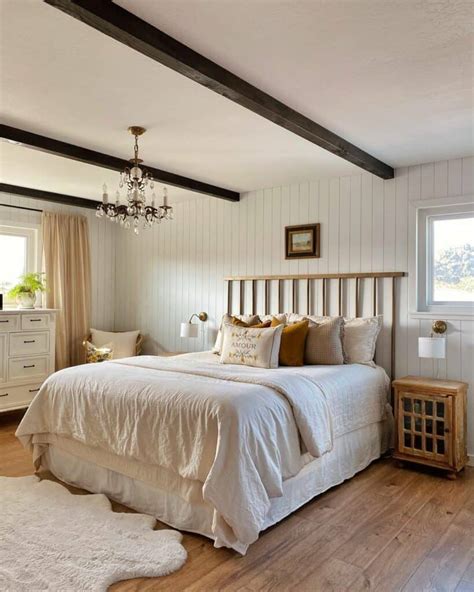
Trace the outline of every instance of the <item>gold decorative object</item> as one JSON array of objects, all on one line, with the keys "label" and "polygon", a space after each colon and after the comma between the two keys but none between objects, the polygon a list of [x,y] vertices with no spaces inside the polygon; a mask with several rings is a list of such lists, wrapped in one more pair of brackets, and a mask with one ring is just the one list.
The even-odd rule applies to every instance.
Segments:
[{"label": "gold decorative object", "polygon": [[447,329],[447,324],[445,321],[441,320],[437,320],[432,322],[432,329],[433,333],[439,334],[443,334],[446,333]]}]

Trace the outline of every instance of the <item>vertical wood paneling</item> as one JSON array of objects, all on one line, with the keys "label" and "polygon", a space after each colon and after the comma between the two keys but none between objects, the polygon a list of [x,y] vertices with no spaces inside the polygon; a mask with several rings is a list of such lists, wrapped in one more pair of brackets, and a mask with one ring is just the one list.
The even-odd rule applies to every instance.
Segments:
[{"label": "vertical wood paneling", "polygon": [[373,230],[373,215],[372,182],[373,176],[369,174],[363,174],[361,180],[362,184],[361,211],[361,270],[373,271],[373,266],[372,262],[373,252],[372,240]]},{"label": "vertical wood paneling", "polygon": [[339,238],[338,259],[338,263],[337,267],[339,272],[350,272],[351,228],[351,177],[342,177],[340,180],[340,189],[339,204],[341,212],[346,212],[350,215],[338,215],[339,225]]},{"label": "vertical wood paneling", "polygon": [[474,157],[470,156],[462,159],[462,195],[474,194]]},{"label": "vertical wood paneling", "polygon": [[362,216],[362,203],[361,190],[362,176],[359,175],[351,177],[350,192],[350,257],[349,272],[357,272],[361,271],[361,238]]},{"label": "vertical wood paneling", "polygon": [[474,356],[474,321],[463,320],[460,327],[461,347],[461,379],[469,384],[468,391],[468,411],[467,415],[468,431],[468,452],[474,455],[474,366],[473,362]]},{"label": "vertical wood paneling", "polygon": [[421,199],[429,199],[434,197],[434,163],[428,163],[421,165]]},{"label": "vertical wood paneling", "polygon": [[448,165],[447,161],[441,161],[434,164],[434,197],[438,198],[448,196]]},{"label": "vertical wood paneling", "polygon": [[[395,253],[395,269],[407,269],[408,257],[408,168],[404,167],[396,171],[395,182],[396,215],[395,234],[396,238]],[[398,284],[399,288],[398,297],[399,306],[397,312],[398,319],[396,341],[396,376],[402,376],[407,374],[408,354],[408,279],[403,277]]]},{"label": "vertical wood paneling", "polygon": [[462,194],[462,159],[456,159],[448,161],[448,196],[456,196]]},{"label": "vertical wood paneling", "polygon": [[[226,305],[226,287],[222,279],[225,275],[273,273],[280,274],[314,272],[408,270],[409,251],[415,246],[408,244],[409,202],[418,199],[472,193],[472,157],[398,169],[394,180],[385,182],[366,173],[348,178],[319,180],[246,193],[238,205],[207,198],[177,204],[174,228],[162,226],[153,231],[153,240],[141,242],[118,228],[117,255],[121,263],[116,279],[117,293],[116,324],[131,329],[136,309],[149,311],[149,319],[142,316],[140,321],[156,343],[169,350],[192,350],[209,348]],[[435,373],[432,360],[419,360],[417,337],[430,333],[431,319],[420,321],[410,315],[408,297],[408,279],[399,281],[399,299],[396,350],[396,375]],[[449,321],[447,362],[440,365],[440,376],[463,379],[473,384],[473,321]],[[321,259],[290,261],[284,259],[284,226],[311,222],[321,223]],[[177,336],[180,322],[187,319],[190,314],[207,308],[210,315],[207,340],[204,335],[197,340],[182,340]],[[390,367],[390,338],[387,318],[380,343],[380,362]],[[382,282],[379,292],[380,305],[388,315],[391,304],[390,281]],[[347,282],[345,312],[354,314],[354,284]],[[322,312],[321,285],[314,284],[312,301],[314,312]],[[337,281],[328,293],[332,313],[338,313]],[[153,271],[142,277],[138,261],[146,257],[153,263]],[[306,285],[299,290],[298,307],[306,312]],[[276,284],[271,290],[271,311],[276,312],[278,297]],[[284,282],[284,302],[291,302],[291,282]],[[251,311],[251,285],[247,288],[246,311]],[[264,285],[259,281],[258,302],[263,303]],[[371,293],[372,286],[361,283],[361,291]],[[474,453],[474,442],[471,425],[470,451]],[[154,303],[150,310],[144,301],[150,297]],[[236,308],[238,286],[234,286],[234,304]],[[129,285],[134,282],[141,284],[136,291]],[[369,305],[361,313],[372,314]],[[471,385],[469,405],[473,408]],[[143,286],[148,280],[153,287]]]},{"label": "vertical wood paneling", "polygon": [[381,179],[373,177],[372,184],[373,189],[372,212],[372,271],[383,271],[383,266],[384,224],[384,207],[383,182]]}]

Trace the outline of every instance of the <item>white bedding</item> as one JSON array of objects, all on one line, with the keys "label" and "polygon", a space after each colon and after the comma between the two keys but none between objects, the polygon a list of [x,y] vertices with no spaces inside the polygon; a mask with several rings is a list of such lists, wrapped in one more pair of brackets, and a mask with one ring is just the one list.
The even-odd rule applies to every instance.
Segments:
[{"label": "white bedding", "polygon": [[258,537],[272,500],[282,495],[283,481],[297,474],[307,462],[330,451],[336,437],[383,419],[386,412],[388,380],[384,370],[358,365],[334,366],[310,366],[269,370],[219,364],[216,355],[205,353],[166,358],[147,356],[72,368],[55,373],[44,384],[18,428],[17,435],[25,446],[31,448],[37,467],[48,442],[55,437],[84,445],[94,461],[94,450],[98,460],[109,454],[144,467],[160,467],[193,483],[202,491],[202,499],[214,509],[212,529],[217,545],[221,539],[242,552]]}]

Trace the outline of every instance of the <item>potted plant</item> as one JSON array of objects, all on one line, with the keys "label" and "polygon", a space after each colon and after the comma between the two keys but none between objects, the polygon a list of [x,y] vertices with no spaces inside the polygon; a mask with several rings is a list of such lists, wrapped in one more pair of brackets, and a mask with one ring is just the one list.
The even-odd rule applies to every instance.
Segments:
[{"label": "potted plant", "polygon": [[15,298],[19,309],[33,309],[35,306],[36,294],[38,291],[45,292],[46,290],[43,277],[44,273],[26,273],[20,277],[20,282],[13,287],[8,293],[9,298]]}]

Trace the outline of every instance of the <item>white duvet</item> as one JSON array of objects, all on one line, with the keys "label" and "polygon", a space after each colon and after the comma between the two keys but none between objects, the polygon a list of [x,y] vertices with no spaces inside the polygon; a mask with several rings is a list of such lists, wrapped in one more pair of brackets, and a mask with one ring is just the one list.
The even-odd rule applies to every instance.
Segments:
[{"label": "white duvet", "polygon": [[217,356],[206,353],[167,358],[144,356],[93,365],[78,366],[58,372],[47,379],[25,415],[16,433],[23,445],[32,450],[36,467],[45,448],[36,442],[45,441],[45,435],[64,438],[85,445],[91,450],[104,451],[132,461],[162,468],[201,485],[202,497],[214,509],[213,532],[217,546],[227,544],[242,552],[258,537],[272,498],[282,496],[282,482],[299,472],[305,463],[330,451],[336,437],[385,418],[389,379],[382,369],[358,365],[265,369],[219,364]]}]

